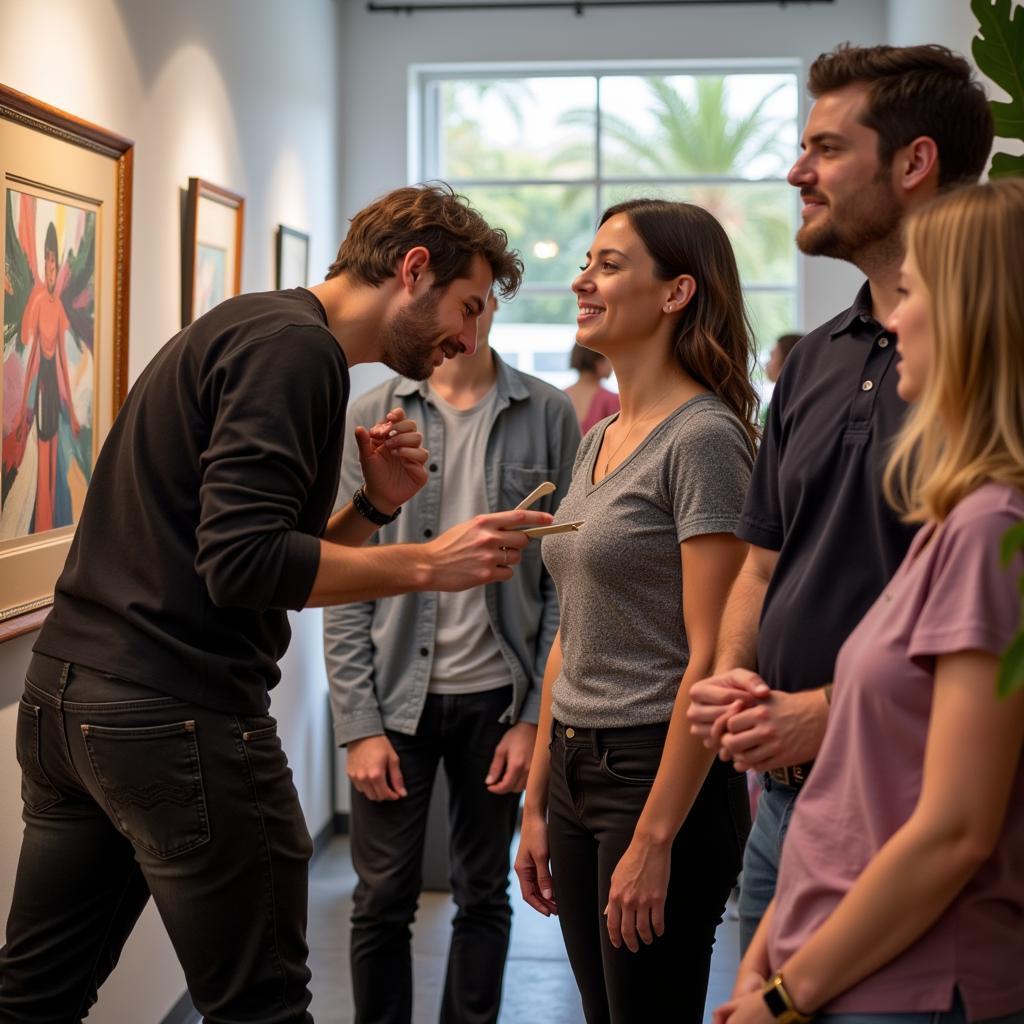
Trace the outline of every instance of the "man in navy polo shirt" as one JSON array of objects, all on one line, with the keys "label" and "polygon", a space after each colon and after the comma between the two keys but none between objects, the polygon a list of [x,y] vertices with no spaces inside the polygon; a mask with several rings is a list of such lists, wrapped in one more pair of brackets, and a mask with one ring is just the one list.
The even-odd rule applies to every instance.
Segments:
[{"label": "man in navy polo shirt", "polygon": [[815,60],[807,84],[815,100],[789,180],[804,201],[797,243],[803,253],[841,259],[856,265],[867,277],[852,306],[802,339],[790,355],[774,392],[738,535],[751,543],[749,555],[730,596],[721,627],[715,674],[691,688],[691,729],[738,767],[764,772],[765,789],[745,854],[740,902],[741,942],[745,950],[773,894],[786,824],[824,733],[837,650],[900,564],[914,531],[888,507],[880,481],[890,442],[902,422],[905,405],[896,393],[895,338],[881,326],[897,303],[903,217],[942,190],[976,181],[985,165],[994,133],[986,97],[965,59],[940,46],[854,48],[843,45]]}]

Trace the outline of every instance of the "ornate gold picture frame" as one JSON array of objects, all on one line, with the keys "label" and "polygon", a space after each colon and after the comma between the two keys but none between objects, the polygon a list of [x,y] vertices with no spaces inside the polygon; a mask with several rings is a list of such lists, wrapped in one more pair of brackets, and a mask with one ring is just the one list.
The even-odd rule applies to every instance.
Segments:
[{"label": "ornate gold picture frame", "polygon": [[0,242],[3,248],[4,317],[3,380],[0,392],[3,449],[0,500],[0,641],[38,627],[52,601],[54,585],[64,564],[98,452],[126,393],[127,378],[133,142],[0,84]]}]

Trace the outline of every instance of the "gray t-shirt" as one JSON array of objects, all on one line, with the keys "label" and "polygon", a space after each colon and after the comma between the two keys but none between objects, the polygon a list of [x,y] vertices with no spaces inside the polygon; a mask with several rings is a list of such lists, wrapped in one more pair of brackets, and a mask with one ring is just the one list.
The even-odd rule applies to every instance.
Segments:
[{"label": "gray t-shirt", "polygon": [[579,532],[549,536],[543,540],[543,558],[556,583],[561,612],[562,671],[553,684],[553,718],[566,724],[599,729],[667,722],[690,655],[683,622],[680,542],[701,534],[733,532],[738,523],[754,457],[739,419],[716,396],[706,393],[687,401],[655,428],[621,465],[594,485],[594,463],[610,418],[596,425],[584,437],[576,459],[571,487],[559,507],[556,521],[585,520]]},{"label": "gray t-shirt", "polygon": [[[439,694],[466,694],[486,691],[511,684],[511,672],[502,654],[490,622],[482,587],[458,593],[439,592],[435,633],[435,650],[428,692]],[[431,398],[443,421],[445,450],[439,529],[443,531],[489,510],[485,489],[485,464],[487,440],[497,412],[497,390],[493,389],[471,409],[459,410],[447,403],[431,388]]]}]

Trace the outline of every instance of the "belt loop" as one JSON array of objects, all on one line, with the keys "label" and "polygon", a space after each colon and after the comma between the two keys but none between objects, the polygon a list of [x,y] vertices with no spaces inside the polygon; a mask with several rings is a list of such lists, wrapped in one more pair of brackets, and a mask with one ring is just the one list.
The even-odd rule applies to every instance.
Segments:
[{"label": "belt loop", "polygon": [[599,740],[600,729],[595,728],[591,730],[591,740],[592,752],[595,758],[599,759],[601,755],[601,748]]},{"label": "belt loop", "polygon": [[69,681],[69,677],[72,666],[70,662],[63,662],[59,680],[57,695],[58,705],[59,710],[63,712],[64,693]]},{"label": "belt loop", "polygon": [[72,664],[65,661],[62,665],[57,694],[59,723],[61,735],[64,741],[65,751],[69,764],[73,764],[73,762],[64,715],[64,694],[69,681]]}]

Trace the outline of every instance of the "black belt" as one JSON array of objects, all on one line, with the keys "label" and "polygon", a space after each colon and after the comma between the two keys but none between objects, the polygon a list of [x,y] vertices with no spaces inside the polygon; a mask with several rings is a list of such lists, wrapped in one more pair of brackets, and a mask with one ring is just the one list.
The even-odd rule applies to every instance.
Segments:
[{"label": "black belt", "polygon": [[778,768],[770,770],[766,773],[768,779],[775,783],[796,789],[802,787],[809,777],[813,762],[808,762],[798,765]]}]

